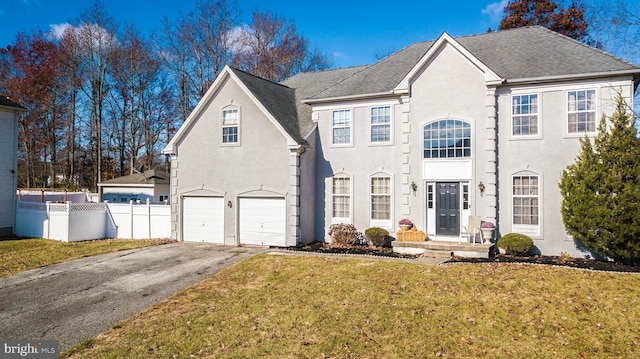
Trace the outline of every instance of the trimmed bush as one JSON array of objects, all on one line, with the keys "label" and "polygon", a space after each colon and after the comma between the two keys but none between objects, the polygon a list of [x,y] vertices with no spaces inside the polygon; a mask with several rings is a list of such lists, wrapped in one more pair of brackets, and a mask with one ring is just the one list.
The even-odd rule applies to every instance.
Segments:
[{"label": "trimmed bush", "polygon": [[389,232],[383,228],[377,227],[372,227],[365,230],[365,235],[367,239],[372,245],[377,246],[384,246],[387,244]]},{"label": "trimmed bush", "polygon": [[332,244],[342,245],[347,244],[353,244],[357,237],[357,231],[356,227],[350,224],[335,224],[330,226],[328,234],[332,237]]},{"label": "trimmed bush", "polygon": [[496,246],[505,250],[506,254],[515,255],[527,255],[533,246],[533,240],[528,236],[523,234],[515,233],[509,233],[499,239]]}]

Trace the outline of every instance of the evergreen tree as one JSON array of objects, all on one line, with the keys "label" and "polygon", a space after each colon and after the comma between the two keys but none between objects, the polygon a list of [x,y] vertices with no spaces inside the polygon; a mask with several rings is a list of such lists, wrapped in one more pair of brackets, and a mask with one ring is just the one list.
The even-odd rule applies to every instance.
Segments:
[{"label": "evergreen tree", "polygon": [[575,162],[564,170],[559,185],[563,199],[561,208],[564,224],[568,233],[572,235],[575,241],[580,242],[599,253],[617,261],[632,262],[640,259],[640,145],[633,118],[629,113],[622,97],[618,96],[616,108],[609,122],[604,115],[600,122],[597,135],[592,142],[586,137],[581,140],[581,150]]}]

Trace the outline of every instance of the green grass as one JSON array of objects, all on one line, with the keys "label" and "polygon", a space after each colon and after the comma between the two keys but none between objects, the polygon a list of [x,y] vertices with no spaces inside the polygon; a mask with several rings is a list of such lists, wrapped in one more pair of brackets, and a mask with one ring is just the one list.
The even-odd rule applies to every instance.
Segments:
[{"label": "green grass", "polygon": [[5,277],[16,273],[78,258],[111,252],[155,245],[170,242],[166,239],[146,240],[120,240],[114,239],[77,242],[70,242],[72,243],[44,239],[24,239],[20,240],[4,240],[0,241],[0,277]]},{"label": "green grass", "polygon": [[173,296],[99,336],[92,342],[68,351],[65,355],[77,358],[191,358],[195,357],[248,358],[414,358],[437,357],[464,358],[623,358],[640,357],[640,275],[589,272],[563,268],[501,264],[461,265],[437,267],[398,262],[314,257],[260,255],[236,264],[215,276]]}]

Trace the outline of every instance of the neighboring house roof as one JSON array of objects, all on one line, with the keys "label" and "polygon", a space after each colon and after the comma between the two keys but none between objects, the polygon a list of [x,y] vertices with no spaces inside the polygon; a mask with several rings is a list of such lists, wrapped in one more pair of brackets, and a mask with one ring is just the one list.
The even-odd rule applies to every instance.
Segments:
[{"label": "neighboring house roof", "polygon": [[8,97],[0,96],[0,107],[15,109],[20,110],[26,110],[26,108],[11,100]]},{"label": "neighboring house roof", "polygon": [[[547,79],[556,77],[569,78],[610,75],[626,73],[640,74],[640,68],[604,52],[588,46],[568,37],[539,26],[533,26],[475,35],[452,38],[506,82],[516,80]],[[390,94],[393,90],[414,67],[437,41],[427,41],[413,44],[371,65],[350,77],[308,98],[314,100],[381,94]]]},{"label": "neighboring house roof", "polygon": [[148,170],[143,173],[136,173],[100,182],[97,186],[110,187],[139,187],[141,186],[146,187],[158,185],[169,185],[170,181],[170,175],[166,172],[158,170]]}]

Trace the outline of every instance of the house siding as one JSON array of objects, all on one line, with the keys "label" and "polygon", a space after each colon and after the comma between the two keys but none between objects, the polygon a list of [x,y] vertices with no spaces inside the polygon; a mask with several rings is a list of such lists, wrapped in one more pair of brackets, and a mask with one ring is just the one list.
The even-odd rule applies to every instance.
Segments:
[{"label": "house siding", "polygon": [[17,117],[16,112],[11,110],[0,108],[0,155],[3,157],[0,161],[0,236],[8,236],[13,234],[15,222],[15,208],[17,181]]}]

